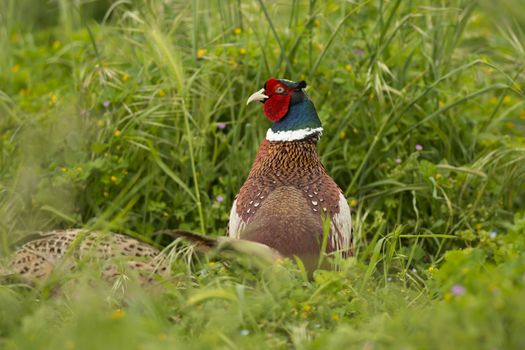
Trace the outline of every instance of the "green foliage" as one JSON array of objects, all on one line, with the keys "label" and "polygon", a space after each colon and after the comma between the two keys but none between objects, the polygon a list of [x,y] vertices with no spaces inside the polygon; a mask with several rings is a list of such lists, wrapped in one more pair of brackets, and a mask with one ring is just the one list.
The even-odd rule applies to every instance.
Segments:
[{"label": "green foliage", "polygon": [[[525,342],[520,330],[524,313],[524,216],[525,206],[525,106],[523,97],[525,49],[523,6],[519,0],[489,1],[314,1],[303,2],[173,1],[5,1],[0,6],[0,252],[6,253],[10,244],[31,231],[63,227],[103,228],[149,238],[153,232],[175,227],[223,235],[233,198],[245,178],[268,123],[257,108],[245,108],[245,99],[271,76],[306,80],[326,131],[318,147],[326,167],[347,196],[353,209],[356,257],[341,264],[338,272],[318,271],[310,282],[293,265],[261,272],[232,263],[198,263],[191,278],[183,262],[174,263],[175,278],[152,294],[131,283],[124,290],[89,281],[89,271],[74,276],[81,281],[53,295],[53,285],[30,288],[10,284],[0,288],[0,348],[165,348],[169,347],[346,348],[522,348]],[[68,277],[61,276],[57,285],[67,284]]]},{"label": "green foliage", "polygon": [[[402,286],[394,275],[386,281],[373,277],[363,284],[363,279],[367,266],[354,257],[344,262],[338,271],[316,271],[311,281],[305,280],[298,268],[290,262],[255,270],[249,265],[233,260],[204,261],[195,265],[189,275],[183,261],[175,261],[173,278],[154,286],[138,287],[132,279],[121,279],[112,285],[97,280],[98,272],[88,266],[67,276],[63,275],[35,289],[24,289],[16,284],[0,288],[0,302],[3,349],[87,348],[110,349],[123,346],[132,349],[231,347],[275,348],[394,349],[447,349],[451,347],[466,349],[521,348],[525,342],[521,329],[524,321],[525,273],[524,215],[520,215],[508,234],[490,238],[492,244],[448,252],[442,265],[423,271],[410,272],[426,281],[425,290]],[[498,254],[500,263],[493,259]]]}]

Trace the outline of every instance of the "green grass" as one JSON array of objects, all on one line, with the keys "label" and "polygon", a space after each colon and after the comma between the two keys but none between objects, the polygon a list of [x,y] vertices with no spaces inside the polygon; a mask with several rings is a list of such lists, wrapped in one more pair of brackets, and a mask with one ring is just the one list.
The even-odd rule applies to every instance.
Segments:
[{"label": "green grass", "polygon": [[519,0],[489,1],[236,1],[61,1],[53,2],[5,0],[0,5],[0,253],[6,256],[10,243],[35,230],[74,227],[107,229],[149,239],[154,232],[169,228],[183,228],[214,235],[224,234],[232,200],[246,177],[260,141],[269,125],[258,107],[245,108],[245,100],[271,76],[306,80],[326,131],[318,147],[324,163],[353,206],[356,257],[340,264],[340,272],[318,271],[309,282],[293,264],[259,270],[234,259],[197,262],[190,267],[182,258],[173,263],[173,279],[150,290],[127,280],[111,285],[96,281],[96,268],[87,267],[70,276],[58,276],[42,286],[30,287],[7,282],[0,287],[0,347],[8,349],[149,348],[268,348],[447,349],[451,348],[504,349],[524,347],[525,250],[525,97],[525,24],[524,7]]}]

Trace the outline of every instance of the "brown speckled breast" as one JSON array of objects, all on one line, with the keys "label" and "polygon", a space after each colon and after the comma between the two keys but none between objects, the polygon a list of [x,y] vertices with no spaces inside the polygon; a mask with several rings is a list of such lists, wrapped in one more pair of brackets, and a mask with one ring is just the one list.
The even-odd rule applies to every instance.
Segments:
[{"label": "brown speckled breast", "polygon": [[339,212],[339,201],[340,189],[326,171],[320,160],[316,149],[317,137],[312,137],[304,140],[284,142],[271,142],[265,139],[261,145],[247,180],[241,188],[237,197],[237,213],[245,223],[249,223],[269,194],[279,187],[286,186],[294,187],[300,190],[311,210],[312,214],[329,213],[331,217]]}]

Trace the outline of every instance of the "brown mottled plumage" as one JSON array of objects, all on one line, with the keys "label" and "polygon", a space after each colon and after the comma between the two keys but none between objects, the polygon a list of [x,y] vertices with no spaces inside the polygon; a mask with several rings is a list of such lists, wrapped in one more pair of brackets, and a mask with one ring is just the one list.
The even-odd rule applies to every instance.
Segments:
[{"label": "brown mottled plumage", "polygon": [[77,267],[79,261],[86,259],[93,259],[102,264],[103,270],[103,278],[110,279],[119,275],[121,266],[137,271],[142,278],[148,278],[157,273],[167,272],[168,264],[165,257],[161,255],[159,250],[147,244],[124,235],[111,233],[103,233],[98,231],[88,232],[78,229],[62,231],[54,231],[38,236],[23,245],[15,251],[7,267],[7,271],[18,276],[30,282],[46,279],[58,267],[72,270]]},{"label": "brown mottled plumage", "polygon": [[[339,203],[341,190],[327,173],[319,158],[316,148],[317,135],[304,140],[285,142],[271,142],[265,139],[261,145],[255,161],[246,181],[240,190],[236,200],[236,211],[245,226],[239,233],[238,238],[265,244],[287,257],[299,256],[310,271],[315,267],[320,253],[323,236],[322,215],[331,219],[340,212]],[[342,249],[342,242],[328,239],[327,253]],[[348,255],[351,251],[343,251],[343,255]]]},{"label": "brown mottled plumage", "polygon": [[249,221],[260,207],[260,203],[273,191],[282,186],[291,186],[300,190],[304,193],[305,203],[314,212],[324,212],[333,215],[339,213],[339,208],[338,204],[340,189],[329,175],[321,162],[316,149],[317,135],[304,140],[285,142],[271,142],[265,139],[261,144],[256,158],[247,179],[241,188],[237,197],[237,211],[244,221]]}]

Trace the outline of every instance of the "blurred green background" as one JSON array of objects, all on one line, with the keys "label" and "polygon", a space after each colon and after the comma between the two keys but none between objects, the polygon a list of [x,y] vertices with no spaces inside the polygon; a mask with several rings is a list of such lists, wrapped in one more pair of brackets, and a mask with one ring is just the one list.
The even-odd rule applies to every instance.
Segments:
[{"label": "blurred green background", "polygon": [[[525,4],[519,0],[265,1],[145,1],[58,1],[3,0],[0,4],[0,249],[5,256],[11,243],[31,232],[66,227],[103,228],[148,239],[155,231],[178,227],[214,235],[224,234],[232,201],[247,175],[258,146],[269,126],[258,107],[245,108],[245,100],[271,76],[305,81],[326,130],[318,146],[323,162],[347,197],[354,213],[356,257],[342,272],[319,276],[313,283],[293,278],[277,288],[291,292],[275,303],[283,310],[298,309],[291,319],[281,314],[267,318],[257,306],[276,298],[264,288],[266,281],[245,272],[231,276],[219,268],[196,283],[196,290],[171,290],[167,299],[186,315],[179,323],[181,334],[195,334],[203,344],[226,341],[231,330],[234,344],[243,339],[244,318],[233,320],[232,329],[206,337],[191,321],[194,316],[204,325],[233,317],[221,303],[203,309],[183,309],[184,299],[209,287],[251,286],[254,309],[237,304],[239,314],[254,312],[249,346],[343,347],[351,339],[357,348],[519,348],[524,346],[524,337],[511,332],[519,325],[517,310],[523,309],[524,261],[522,257],[525,201],[525,106],[524,102]],[[0,337],[13,336],[12,348],[34,324],[18,329],[22,322],[43,322],[36,313],[50,311],[60,319],[67,301],[44,301],[36,308],[29,305],[33,294],[13,297],[9,286],[2,305],[19,305],[15,317]],[[410,320],[410,307],[420,307],[425,325]],[[327,294],[326,299],[309,299],[321,286]],[[174,310],[160,307],[154,316],[163,319]],[[82,309],[74,319],[97,317]],[[122,334],[145,325],[125,324]],[[403,334],[406,342],[392,342],[392,334]],[[458,292],[458,283],[472,295],[472,300]],[[449,331],[449,323],[467,330]],[[292,295],[296,288],[306,288],[301,295]],[[450,344],[439,335],[450,332]],[[135,318],[142,320],[142,310],[135,310]],[[420,330],[409,333],[405,324]],[[149,301],[164,306],[165,299]],[[65,336],[62,346],[73,340]],[[485,336],[494,333],[494,343]]]}]

